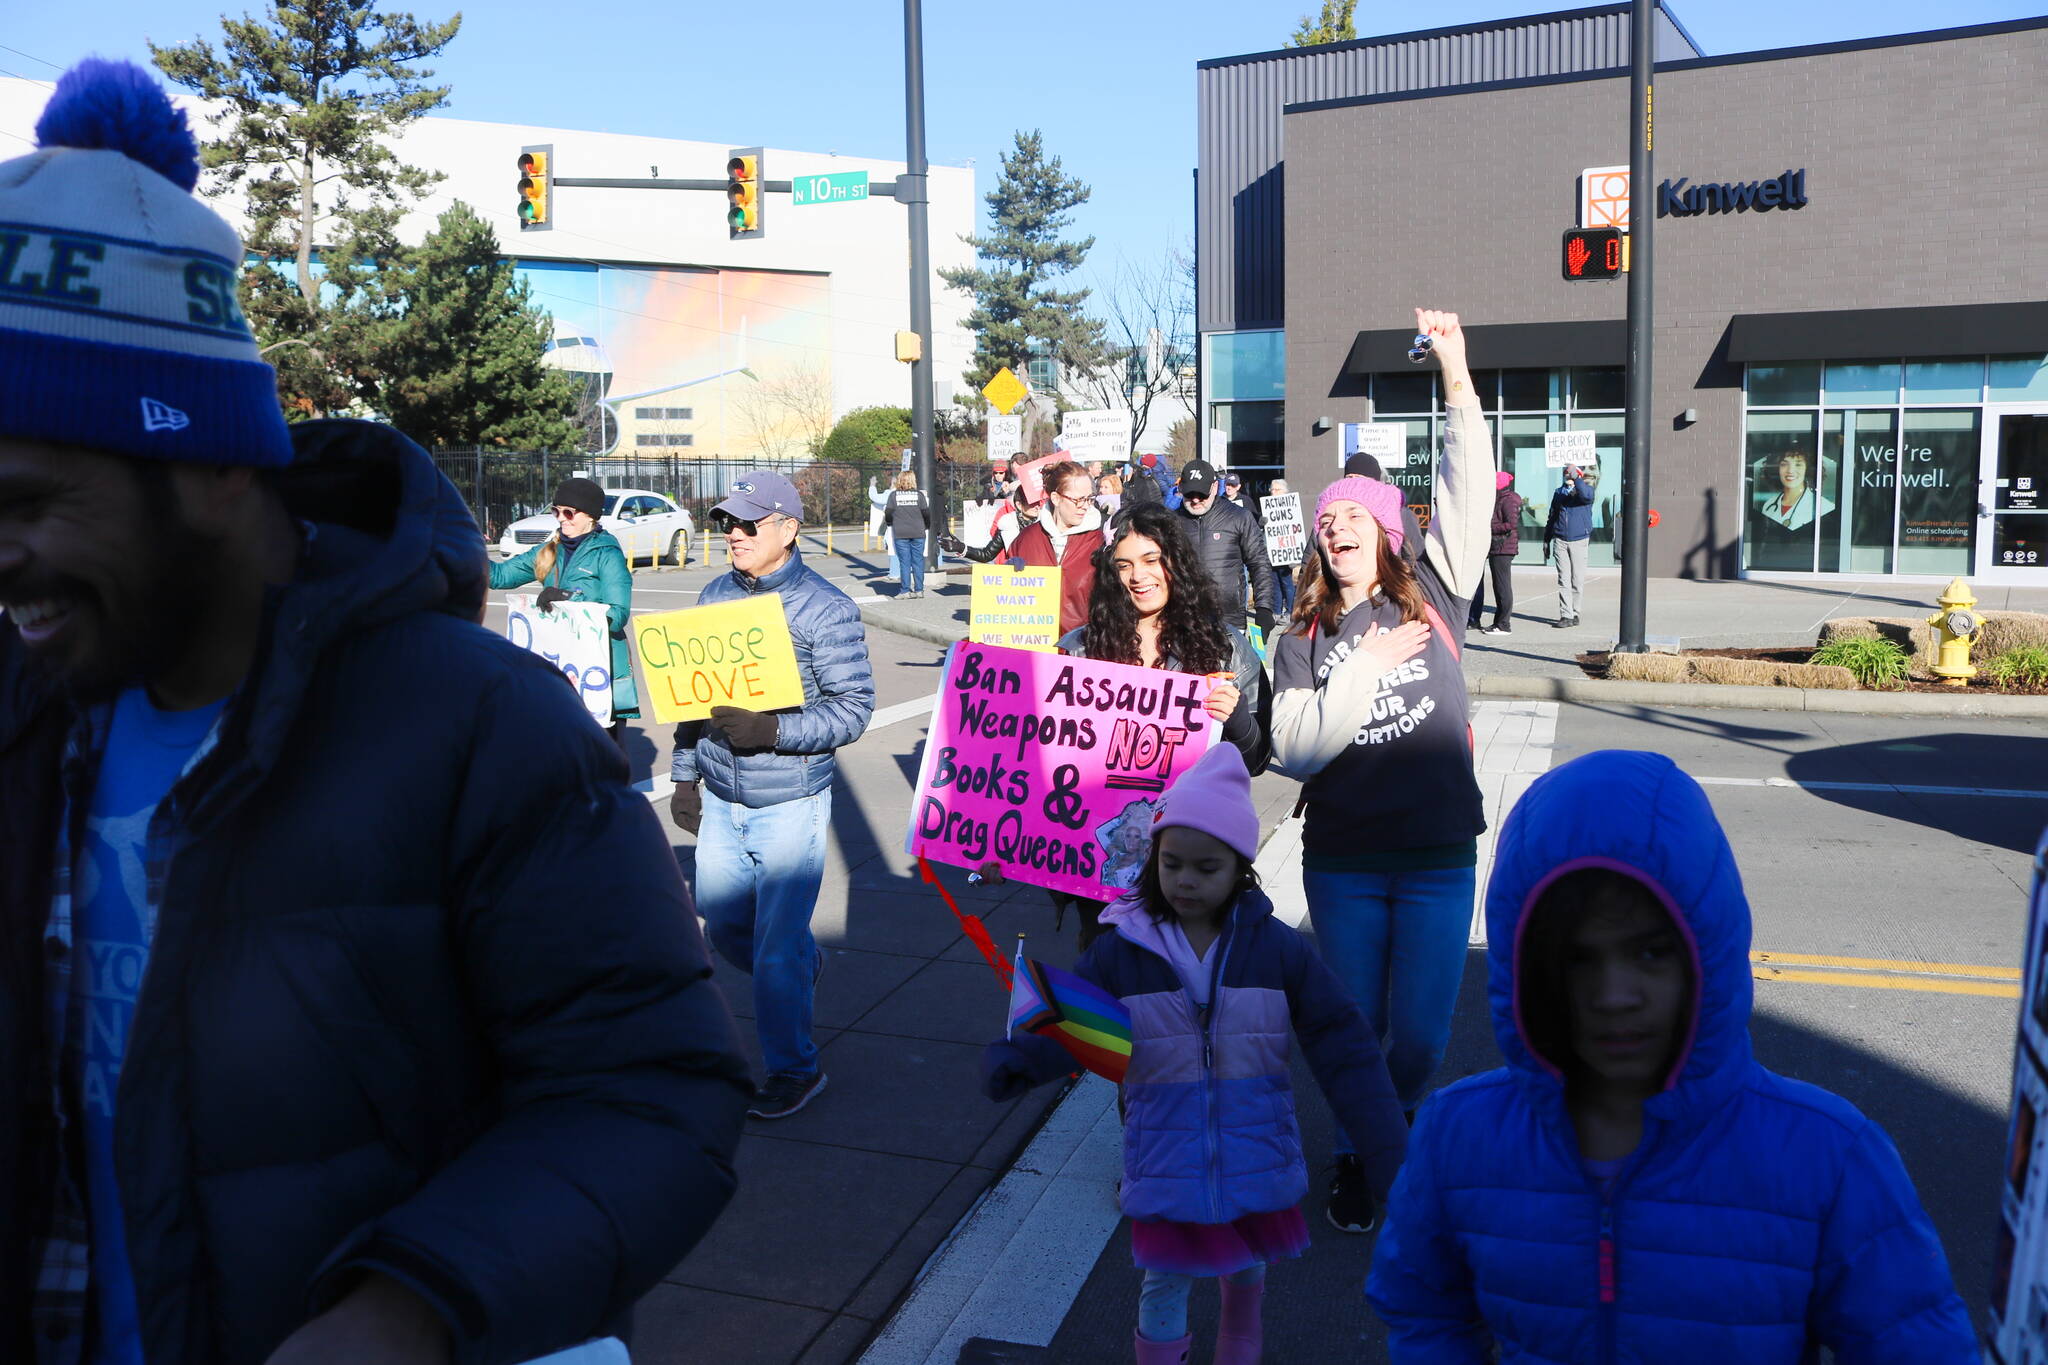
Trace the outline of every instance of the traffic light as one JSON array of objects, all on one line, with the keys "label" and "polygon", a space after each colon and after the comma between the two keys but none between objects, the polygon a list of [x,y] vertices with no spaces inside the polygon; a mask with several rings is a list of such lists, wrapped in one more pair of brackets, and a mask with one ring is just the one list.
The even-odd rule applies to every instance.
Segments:
[{"label": "traffic light", "polygon": [[1622,230],[1612,227],[1590,229],[1577,228],[1566,231],[1563,236],[1562,273],[1566,281],[1606,280],[1618,277],[1625,269],[1625,247]]},{"label": "traffic light", "polygon": [[729,203],[727,218],[730,240],[757,239],[764,236],[763,217],[763,186],[765,182],[763,148],[735,149],[729,153],[727,190]]},{"label": "traffic light", "polygon": [[524,147],[518,161],[519,174],[517,212],[521,231],[551,229],[552,209],[551,145]]}]

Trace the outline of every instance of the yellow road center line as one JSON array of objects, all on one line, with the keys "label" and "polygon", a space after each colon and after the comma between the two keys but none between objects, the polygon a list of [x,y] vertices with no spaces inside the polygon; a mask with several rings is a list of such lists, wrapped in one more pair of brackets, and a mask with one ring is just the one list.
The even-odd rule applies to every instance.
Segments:
[{"label": "yellow road center line", "polygon": [[1779,965],[1985,978],[2002,981],[2019,982],[2022,978],[2022,969],[1996,966],[1924,962],[1910,960],[1872,959],[1766,951],[1756,951],[1749,954],[1752,963],[1768,966]]},{"label": "yellow road center line", "polygon": [[1759,980],[1916,991],[2017,999],[2021,993],[2019,985],[1992,981],[1892,974],[1795,970],[1759,965],[1752,973]]}]

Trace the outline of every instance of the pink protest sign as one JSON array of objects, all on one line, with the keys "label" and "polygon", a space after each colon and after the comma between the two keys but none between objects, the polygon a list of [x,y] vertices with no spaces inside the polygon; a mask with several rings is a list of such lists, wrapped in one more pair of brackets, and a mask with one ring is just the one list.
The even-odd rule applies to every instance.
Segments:
[{"label": "pink protest sign", "polygon": [[906,842],[909,854],[973,869],[993,860],[1009,878],[1092,899],[1110,901],[1135,886],[1149,851],[1152,823],[1167,787],[1210,747],[1214,727],[1203,707],[1212,683],[1205,677],[963,641],[951,647],[925,747]]}]

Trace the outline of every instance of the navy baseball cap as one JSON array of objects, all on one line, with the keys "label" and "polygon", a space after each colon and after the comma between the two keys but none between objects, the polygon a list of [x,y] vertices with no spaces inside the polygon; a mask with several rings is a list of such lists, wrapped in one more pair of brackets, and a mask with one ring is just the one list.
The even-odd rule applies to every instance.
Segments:
[{"label": "navy baseball cap", "polygon": [[743,473],[733,480],[728,496],[711,510],[725,512],[738,519],[752,521],[778,514],[801,520],[803,515],[801,498],[795,486],[783,476],[770,471],[752,470]]}]

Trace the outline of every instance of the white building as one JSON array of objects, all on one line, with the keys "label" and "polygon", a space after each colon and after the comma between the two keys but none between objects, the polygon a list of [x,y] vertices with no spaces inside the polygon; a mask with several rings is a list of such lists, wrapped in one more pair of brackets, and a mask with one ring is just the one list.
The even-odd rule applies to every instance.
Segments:
[{"label": "white building", "polygon": [[[599,374],[619,419],[619,451],[736,458],[800,455],[815,425],[863,405],[910,405],[909,367],[894,359],[894,333],[909,327],[907,208],[890,197],[797,207],[788,193],[765,196],[762,240],[729,240],[726,195],[713,191],[556,188],[549,228],[521,230],[518,159],[524,146],[551,146],[554,177],[723,179],[729,150],[725,144],[429,117],[411,126],[393,147],[400,160],[447,175],[406,215],[400,236],[416,243],[450,204],[464,200],[490,224],[555,322],[560,366]],[[938,268],[971,265],[974,253],[959,238],[975,229],[978,208],[972,167],[931,167],[929,181],[935,400],[947,407],[972,354],[972,336],[960,325],[972,303],[937,280]],[[860,170],[884,187],[905,170],[901,163],[769,147],[763,157],[766,180]],[[50,86],[0,77],[0,148],[26,151]],[[204,102],[180,98],[205,138]]]}]

